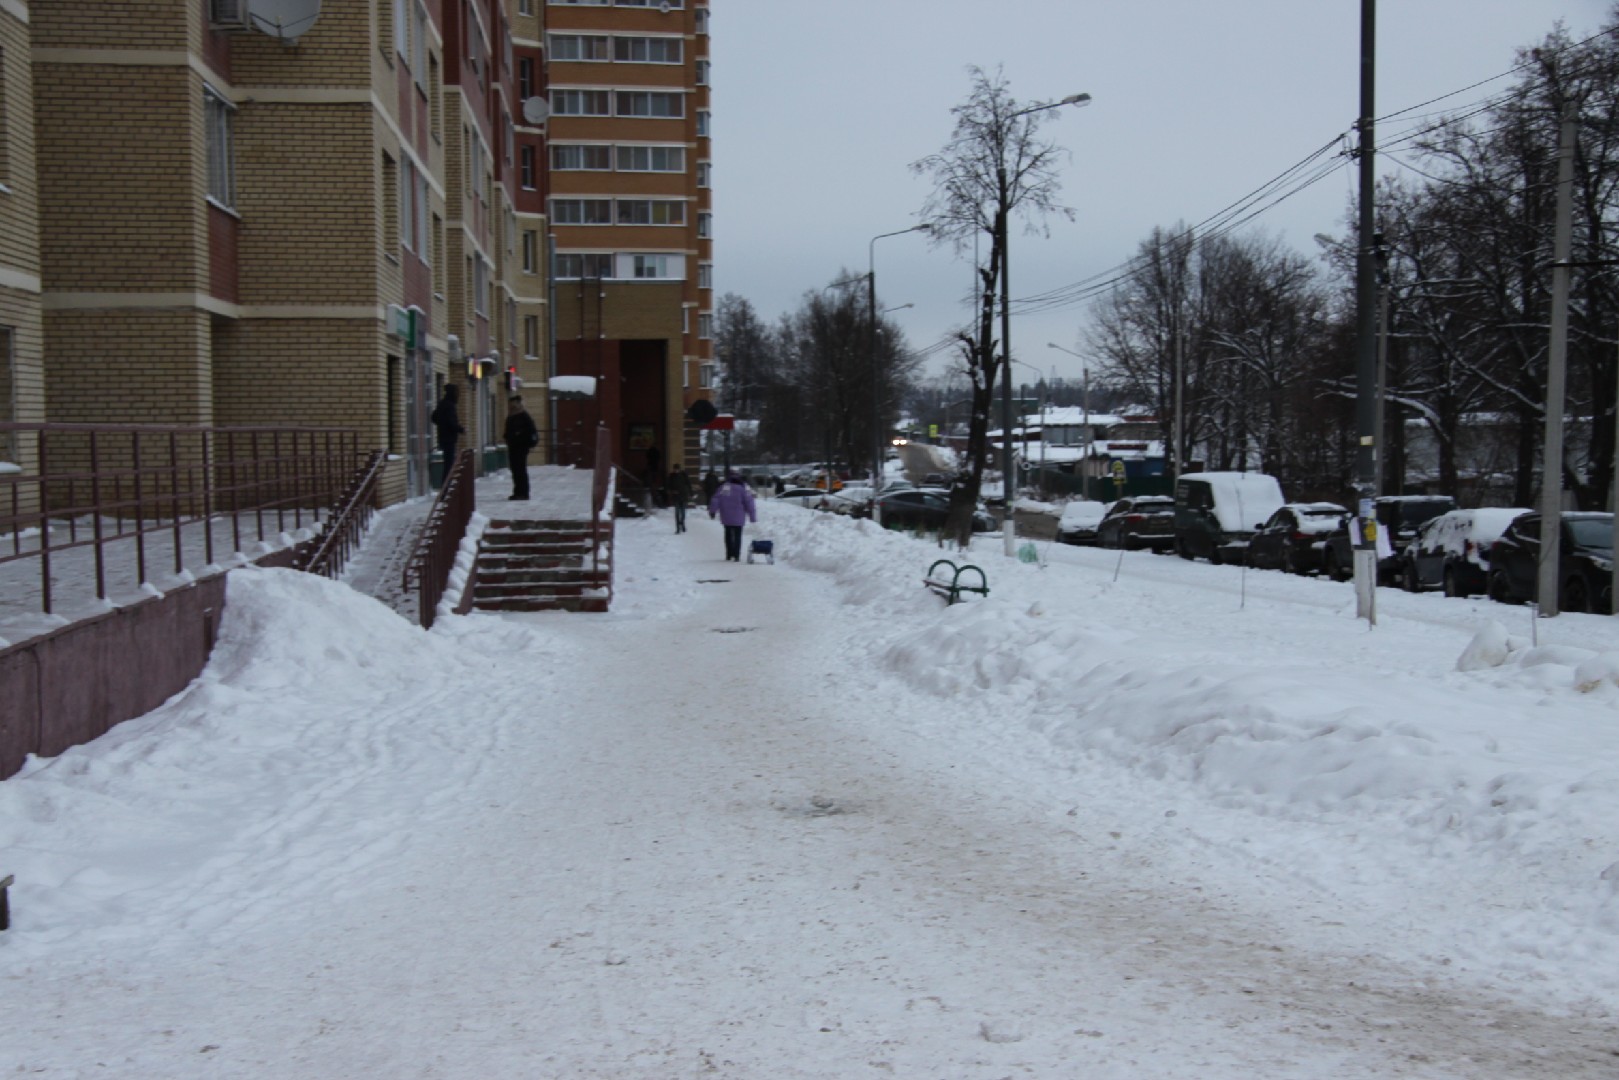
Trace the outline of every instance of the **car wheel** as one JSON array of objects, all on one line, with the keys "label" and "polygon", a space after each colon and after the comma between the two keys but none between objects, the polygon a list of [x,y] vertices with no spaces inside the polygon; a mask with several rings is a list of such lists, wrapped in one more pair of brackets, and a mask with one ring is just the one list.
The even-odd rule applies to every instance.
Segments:
[{"label": "car wheel", "polygon": [[1324,573],[1331,581],[1341,581],[1345,580],[1336,554],[1329,550],[1324,559]]},{"label": "car wheel", "polygon": [[1182,538],[1177,536],[1173,542],[1174,553],[1181,558],[1189,561],[1193,559],[1193,556]]},{"label": "car wheel", "polygon": [[1487,592],[1491,600],[1505,604],[1522,604],[1512,593],[1504,572],[1500,570],[1492,570],[1489,576],[1487,584]]},{"label": "car wheel", "polygon": [[1419,593],[1421,589],[1421,584],[1415,565],[1410,561],[1402,563],[1399,573],[1401,586],[1404,590],[1411,593]]},{"label": "car wheel", "polygon": [[1138,549],[1140,545],[1138,540],[1133,536],[1126,536],[1121,534],[1119,537],[1119,545],[1125,550],[1133,551]]},{"label": "car wheel", "polygon": [[1224,560],[1222,553],[1218,545],[1211,545],[1209,556],[1209,562],[1213,565],[1221,565]]},{"label": "car wheel", "polygon": [[1446,565],[1443,574],[1443,587],[1444,595],[1451,598],[1464,598],[1466,594],[1462,590],[1457,569]]},{"label": "car wheel", "polygon": [[1589,613],[1590,609],[1589,592],[1583,579],[1576,577],[1570,579],[1564,586],[1561,607],[1562,611],[1572,613]]}]

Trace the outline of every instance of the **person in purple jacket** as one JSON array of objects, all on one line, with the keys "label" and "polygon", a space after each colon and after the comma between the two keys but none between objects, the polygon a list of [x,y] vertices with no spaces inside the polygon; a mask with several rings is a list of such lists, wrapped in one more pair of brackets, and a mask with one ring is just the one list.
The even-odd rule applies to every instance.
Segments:
[{"label": "person in purple jacket", "polygon": [[711,519],[718,516],[724,528],[726,561],[740,561],[743,529],[746,523],[757,521],[755,500],[751,490],[738,473],[733,470],[727,473],[726,479],[711,497],[708,508]]}]

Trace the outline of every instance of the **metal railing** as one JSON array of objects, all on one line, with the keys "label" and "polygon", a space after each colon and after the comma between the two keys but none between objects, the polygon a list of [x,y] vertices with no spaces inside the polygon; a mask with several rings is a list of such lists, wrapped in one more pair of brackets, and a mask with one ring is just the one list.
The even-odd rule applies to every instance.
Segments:
[{"label": "metal railing", "polygon": [[62,579],[100,602],[108,600],[109,576],[136,589],[151,582],[157,558],[171,555],[174,575],[215,564],[218,548],[242,552],[245,539],[261,544],[290,530],[321,527],[359,465],[358,434],[346,429],[0,423],[0,441],[12,458],[0,472],[0,566],[14,605],[33,589],[34,574],[16,575],[16,566],[37,563],[37,608],[52,615]]},{"label": "metal railing", "polygon": [[351,555],[357,550],[374,512],[378,487],[385,462],[383,450],[374,451],[354,476],[350,486],[339,501],[334,513],[324,529],[320,542],[300,565],[301,570],[335,579],[342,573]]},{"label": "metal railing", "polygon": [[475,470],[472,450],[464,449],[459,451],[429,512],[403,573],[402,585],[407,595],[414,589],[417,596],[419,621],[425,629],[433,625],[438,604],[445,593],[449,576],[475,507]]},{"label": "metal railing", "polygon": [[[612,462],[611,450],[612,438],[609,430],[605,425],[597,427],[591,506],[592,572],[595,579],[601,572],[602,534],[605,527],[607,544],[611,547],[614,527],[610,509],[614,495],[615,468]],[[609,554],[603,586],[606,591],[606,600],[610,606],[613,593],[613,560]],[[603,522],[604,512],[607,516],[604,528]]]}]

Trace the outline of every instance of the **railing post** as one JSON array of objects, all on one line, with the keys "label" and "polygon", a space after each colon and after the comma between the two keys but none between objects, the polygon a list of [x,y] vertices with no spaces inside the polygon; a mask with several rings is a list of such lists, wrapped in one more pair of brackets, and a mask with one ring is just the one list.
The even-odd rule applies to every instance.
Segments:
[{"label": "railing post", "polygon": [[51,567],[50,560],[50,521],[48,432],[40,431],[37,445],[40,471],[39,498],[41,567],[42,571],[42,610],[47,615],[52,613]]},{"label": "railing post", "polygon": [[92,527],[97,600],[106,600],[105,558],[104,549],[105,540],[102,519],[102,498],[98,439],[95,430],[89,433],[89,454],[92,503]]},{"label": "railing post", "polygon": [[131,432],[135,513],[135,539],[136,543],[138,584],[144,584],[148,581],[145,564],[143,484],[143,469],[141,461],[141,448],[140,431]]},{"label": "railing post", "polygon": [[213,476],[213,441],[209,430],[204,430],[201,437],[202,480],[203,484],[202,501],[204,532],[205,562],[211,566],[215,564],[212,531],[214,477]]},{"label": "railing post", "polygon": [[179,485],[180,467],[178,449],[178,433],[172,428],[169,433],[170,473],[170,502],[173,521],[172,528],[174,548],[174,572],[177,577],[184,570],[183,540],[179,494]]}]

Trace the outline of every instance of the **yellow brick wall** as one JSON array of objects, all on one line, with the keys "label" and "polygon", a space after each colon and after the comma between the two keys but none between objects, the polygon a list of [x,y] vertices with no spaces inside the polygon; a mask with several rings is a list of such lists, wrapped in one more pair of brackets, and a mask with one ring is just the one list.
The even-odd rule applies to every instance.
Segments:
[{"label": "yellow brick wall", "polygon": [[[231,38],[231,79],[239,89],[253,86],[342,88],[361,89],[371,86],[372,58],[382,67],[380,54],[373,48],[373,0],[326,0],[314,25],[293,43],[285,43],[263,32],[235,33]],[[387,89],[387,101],[396,92],[379,86],[378,90]]]},{"label": "yellow brick wall", "polygon": [[36,120],[44,274],[46,289],[102,291],[169,291],[202,288],[206,263],[206,220],[200,194],[203,186],[202,97],[200,80],[185,68],[95,66],[72,64],[35,64]]},{"label": "yellow brick wall", "polygon": [[362,105],[245,104],[236,117],[237,171],[237,208],[241,216],[238,271],[242,304],[375,304],[378,300],[380,157],[375,153],[372,109]]},{"label": "yellow brick wall", "polygon": [[93,48],[135,50],[185,50],[197,47],[201,35],[200,4],[205,0],[98,0],[92,5],[51,0],[29,5],[36,48]]},{"label": "yellow brick wall", "polygon": [[108,424],[212,424],[214,419],[210,366],[210,317],[197,309],[50,310],[45,313],[46,351],[46,393],[52,422]]}]

